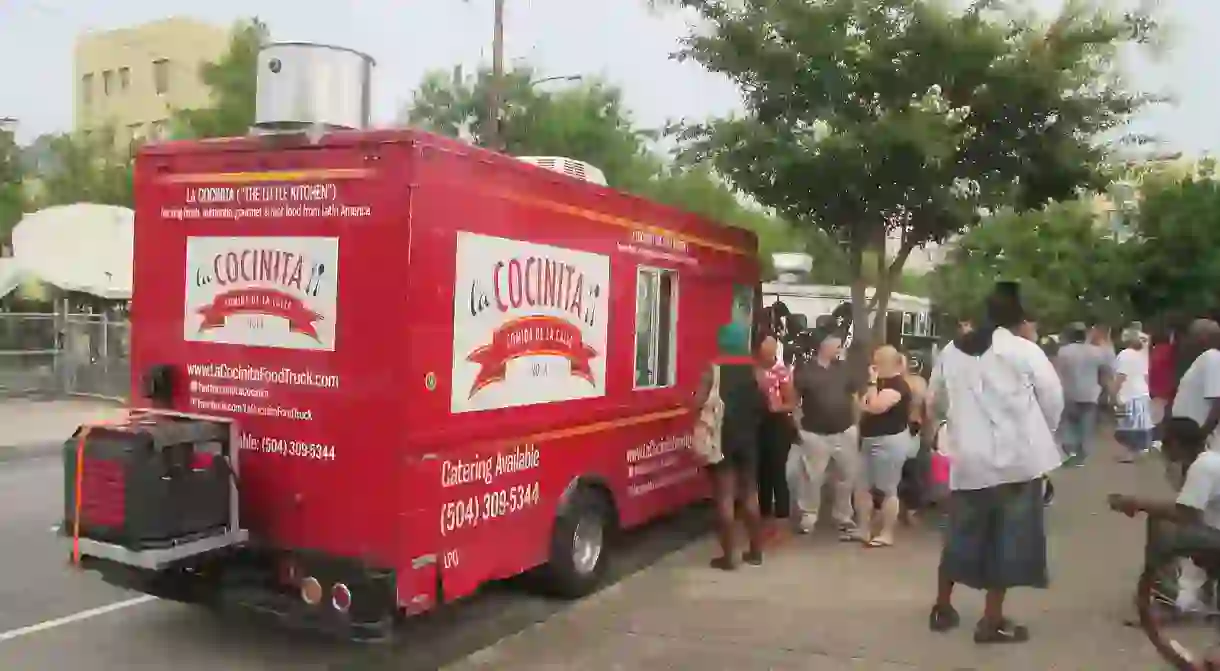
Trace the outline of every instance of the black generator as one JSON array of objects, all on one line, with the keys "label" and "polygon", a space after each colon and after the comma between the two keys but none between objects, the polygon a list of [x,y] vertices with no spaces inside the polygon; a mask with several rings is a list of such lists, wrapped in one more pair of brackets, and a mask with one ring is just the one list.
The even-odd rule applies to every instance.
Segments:
[{"label": "black generator", "polygon": [[[80,511],[79,536],[136,550],[163,548],[224,531],[230,523],[231,485],[236,485],[230,459],[231,437],[229,425],[220,422],[155,415],[130,419],[125,423],[88,428],[81,448],[82,428],[64,446],[64,531],[69,535],[75,533],[76,511]],[[75,500],[79,490],[80,504]]]}]

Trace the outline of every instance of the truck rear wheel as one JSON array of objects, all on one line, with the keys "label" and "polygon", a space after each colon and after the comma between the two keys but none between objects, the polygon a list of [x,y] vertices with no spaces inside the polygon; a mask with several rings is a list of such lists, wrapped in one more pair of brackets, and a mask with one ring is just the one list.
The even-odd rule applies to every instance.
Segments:
[{"label": "truck rear wheel", "polygon": [[579,598],[597,590],[609,565],[608,542],[613,531],[613,517],[611,505],[603,493],[589,487],[581,487],[557,518],[552,535],[549,560],[542,573],[542,587],[547,592],[563,598]]}]

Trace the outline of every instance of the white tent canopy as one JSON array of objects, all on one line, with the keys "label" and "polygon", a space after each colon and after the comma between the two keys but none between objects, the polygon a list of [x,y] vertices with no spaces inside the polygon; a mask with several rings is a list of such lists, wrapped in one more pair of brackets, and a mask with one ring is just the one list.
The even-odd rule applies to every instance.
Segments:
[{"label": "white tent canopy", "polygon": [[19,286],[22,280],[22,276],[16,262],[13,258],[0,257],[0,299],[6,296]]},{"label": "white tent canopy", "polygon": [[[134,231],[134,212],[127,208],[86,203],[47,208],[25,216],[12,231],[14,281],[38,280],[67,291],[82,292],[113,300],[126,300],[131,298]],[[4,266],[0,266],[0,291],[6,287]]]}]

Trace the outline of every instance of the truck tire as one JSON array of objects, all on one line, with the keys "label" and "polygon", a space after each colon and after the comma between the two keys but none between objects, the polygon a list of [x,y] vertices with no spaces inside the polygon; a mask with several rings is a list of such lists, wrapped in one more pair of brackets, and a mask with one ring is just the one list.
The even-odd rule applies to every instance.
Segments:
[{"label": "truck tire", "polygon": [[548,563],[543,568],[541,585],[544,591],[558,597],[572,599],[587,595],[599,587],[608,567],[609,561],[608,543],[613,531],[613,512],[605,494],[590,487],[580,487],[558,516],[553,529]]}]

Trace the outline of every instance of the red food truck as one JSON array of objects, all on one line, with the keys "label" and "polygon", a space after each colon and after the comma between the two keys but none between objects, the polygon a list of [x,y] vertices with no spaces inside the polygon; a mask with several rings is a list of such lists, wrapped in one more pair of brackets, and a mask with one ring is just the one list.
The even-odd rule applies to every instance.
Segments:
[{"label": "red food truck", "polygon": [[[279,43],[260,55],[259,124],[248,138],[149,145],[137,156],[132,353],[134,408],[125,422],[82,428],[65,446],[65,525],[78,563],[106,580],[161,597],[200,604],[241,606],[280,616],[285,622],[369,638],[385,637],[394,620],[469,595],[483,583],[537,569],[556,594],[576,596],[595,588],[607,564],[610,536],[706,497],[706,483],[689,449],[694,416],[686,405],[714,349],[717,327],[734,319],[750,322],[758,300],[756,241],[751,234],[453,140],[410,130],[366,130],[369,58],[346,49]],[[357,104],[341,107],[343,72],[354,73]]]}]

